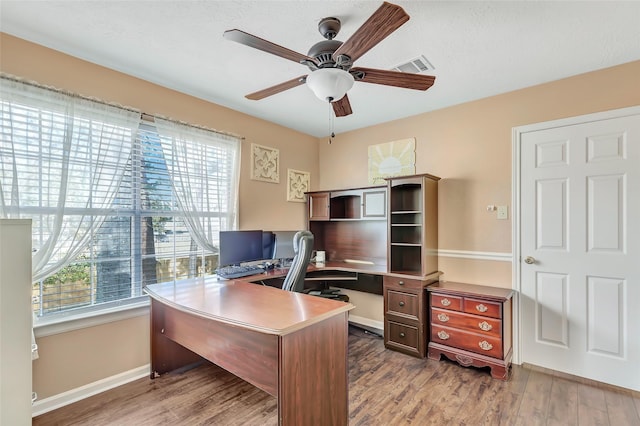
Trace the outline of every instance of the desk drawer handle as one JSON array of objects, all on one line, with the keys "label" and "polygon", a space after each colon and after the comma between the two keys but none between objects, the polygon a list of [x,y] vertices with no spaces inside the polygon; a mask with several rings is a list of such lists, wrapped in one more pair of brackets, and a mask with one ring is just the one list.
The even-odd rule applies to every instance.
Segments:
[{"label": "desk drawer handle", "polygon": [[493,328],[492,325],[485,321],[482,322],[478,324],[478,325],[481,330],[485,331],[489,331]]},{"label": "desk drawer handle", "polygon": [[399,304],[399,306],[403,307],[404,305],[405,307],[405,302],[404,301],[400,301]]},{"label": "desk drawer handle", "polygon": [[404,285],[404,281],[398,281],[398,285],[403,286]]},{"label": "desk drawer handle", "polygon": [[402,339],[403,338],[405,337],[405,333],[404,332],[400,332],[399,335]]},{"label": "desk drawer handle", "polygon": [[479,342],[479,347],[484,350],[487,351],[491,350],[493,347],[493,345],[488,342],[483,340],[484,341]]},{"label": "desk drawer handle", "polygon": [[440,339],[445,340],[449,339],[449,334],[444,331],[439,331],[437,334]]},{"label": "desk drawer handle", "polygon": [[439,313],[437,316],[438,320],[440,320],[442,322],[447,322],[449,321],[449,317],[445,314],[443,313]]},{"label": "desk drawer handle", "polygon": [[451,305],[451,301],[449,299],[445,298],[444,298],[441,300],[441,304],[444,306],[449,306]]},{"label": "desk drawer handle", "polygon": [[482,304],[478,304],[477,306],[476,304],[476,310],[483,313],[487,311],[488,309],[488,307]]}]

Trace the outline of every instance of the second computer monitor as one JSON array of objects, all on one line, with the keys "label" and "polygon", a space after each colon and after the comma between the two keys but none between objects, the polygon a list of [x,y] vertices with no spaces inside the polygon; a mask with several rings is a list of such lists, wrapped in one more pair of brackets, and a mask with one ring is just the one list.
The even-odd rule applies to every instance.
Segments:
[{"label": "second computer monitor", "polygon": [[280,260],[285,264],[291,261],[295,255],[293,244],[293,237],[299,231],[272,231],[275,235],[275,248],[273,258]]}]

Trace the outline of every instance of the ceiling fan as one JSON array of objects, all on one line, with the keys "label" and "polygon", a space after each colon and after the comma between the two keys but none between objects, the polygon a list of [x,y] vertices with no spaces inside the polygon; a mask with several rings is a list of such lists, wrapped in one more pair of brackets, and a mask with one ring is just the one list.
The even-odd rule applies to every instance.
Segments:
[{"label": "ceiling fan", "polygon": [[228,30],[223,34],[225,38],[307,66],[311,71],[308,75],[304,75],[256,92],[246,95],[246,99],[259,100],[306,83],[320,100],[331,102],[336,118],[352,114],[351,106],[346,93],[356,81],[425,91],[434,84],[435,77],[394,71],[359,67],[353,67],[354,62],[410,19],[409,15],[399,6],[384,2],[354,34],[345,42],[334,40],[341,27],[340,19],[333,17],[323,18],[318,25],[318,29],[325,39],[312,46],[306,56],[258,37],[237,29]]}]

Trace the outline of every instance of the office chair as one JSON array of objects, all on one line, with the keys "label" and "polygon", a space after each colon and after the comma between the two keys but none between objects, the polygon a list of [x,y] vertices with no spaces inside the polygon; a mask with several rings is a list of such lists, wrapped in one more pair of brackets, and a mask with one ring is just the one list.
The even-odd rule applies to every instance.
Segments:
[{"label": "office chair", "polygon": [[[313,234],[309,231],[298,231],[293,238],[294,257],[288,272],[283,283],[282,290],[304,293],[309,293],[304,287],[306,272],[310,261],[314,240]],[[326,298],[338,299],[348,302],[348,296],[340,293],[338,289],[323,291],[318,294],[311,293],[313,295]]]},{"label": "office chair", "polygon": [[287,274],[283,283],[282,289],[287,291],[302,292],[304,291],[304,281],[311,256],[314,242],[314,235],[309,231],[298,231],[293,238],[294,257],[290,266]]}]

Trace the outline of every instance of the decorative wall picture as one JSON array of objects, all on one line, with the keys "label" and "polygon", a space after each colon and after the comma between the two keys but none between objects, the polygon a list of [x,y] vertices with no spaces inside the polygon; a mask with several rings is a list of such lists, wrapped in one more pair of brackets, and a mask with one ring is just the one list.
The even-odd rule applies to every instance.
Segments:
[{"label": "decorative wall picture", "polygon": [[411,175],[415,174],[415,138],[410,138],[368,146],[368,180],[369,184],[376,185],[385,184],[384,178],[395,176]]},{"label": "decorative wall picture", "polygon": [[279,183],[279,174],[280,170],[279,165],[279,149],[268,147],[251,143],[251,179],[273,183]]},{"label": "decorative wall picture", "polygon": [[305,196],[305,192],[309,191],[310,185],[310,173],[308,172],[291,169],[288,169],[287,201],[296,202],[306,202]]}]

